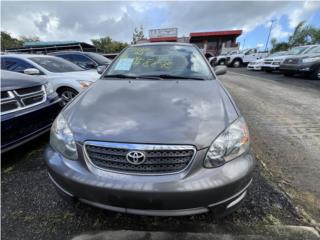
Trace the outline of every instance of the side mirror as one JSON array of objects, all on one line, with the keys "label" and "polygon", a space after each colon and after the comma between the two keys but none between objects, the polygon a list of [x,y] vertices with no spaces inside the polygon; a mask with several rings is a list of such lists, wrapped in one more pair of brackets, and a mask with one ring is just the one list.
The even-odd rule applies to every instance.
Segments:
[{"label": "side mirror", "polygon": [[215,74],[218,75],[222,75],[226,73],[227,73],[227,67],[225,66],[219,65],[215,67],[214,68]]},{"label": "side mirror", "polygon": [[106,69],[108,66],[109,65],[100,65],[102,66],[98,66],[97,69],[98,74],[102,74]]},{"label": "side mirror", "polygon": [[39,75],[40,73],[40,71],[38,69],[34,68],[28,68],[23,71],[25,73],[23,74],[32,75]]},{"label": "side mirror", "polygon": [[87,69],[93,69],[97,68],[97,65],[94,63],[86,63],[85,66]]}]

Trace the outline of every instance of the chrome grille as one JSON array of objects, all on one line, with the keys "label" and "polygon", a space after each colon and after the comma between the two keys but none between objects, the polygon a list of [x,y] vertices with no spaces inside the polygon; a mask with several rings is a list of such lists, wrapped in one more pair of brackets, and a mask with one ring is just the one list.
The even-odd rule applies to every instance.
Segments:
[{"label": "chrome grille", "polygon": [[299,60],[298,58],[287,58],[289,59],[285,59],[284,63],[289,64],[296,64],[300,61]]},{"label": "chrome grille", "polygon": [[[137,174],[167,174],[176,173],[182,171],[188,167],[192,160],[196,151],[193,146],[185,145],[155,145],[115,143],[105,142],[99,142],[87,141],[84,145],[84,150],[86,158],[89,162],[91,164],[99,169],[112,171]],[[135,150],[142,151],[147,159],[141,165],[135,165],[127,161],[126,157],[129,152]]]},{"label": "chrome grille", "polygon": [[5,91],[1,91],[1,114],[3,114],[13,112],[20,110],[40,104],[45,101],[46,101],[46,94],[44,85],[40,86],[33,87],[20,89]]}]

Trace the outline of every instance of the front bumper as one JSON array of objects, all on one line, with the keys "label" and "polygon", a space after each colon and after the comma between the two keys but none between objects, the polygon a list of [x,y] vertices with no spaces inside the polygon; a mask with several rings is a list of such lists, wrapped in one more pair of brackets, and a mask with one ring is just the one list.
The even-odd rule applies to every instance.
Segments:
[{"label": "front bumper", "polygon": [[49,130],[53,121],[60,111],[61,111],[60,100],[57,96],[50,98],[45,102],[41,104],[31,108],[26,109],[22,111],[13,112],[2,116],[1,121],[1,133],[2,137],[1,146],[1,152],[3,153],[10,150],[31,140],[41,135]]},{"label": "front bumper", "polygon": [[207,150],[205,149],[198,151],[189,169],[184,172],[175,174],[155,176],[149,175],[135,175],[115,173],[106,171],[97,174],[96,170],[89,166],[81,158],[77,161],[68,160],[64,158],[49,146],[46,150],[45,157],[50,177],[57,189],[65,195],[75,198],[85,203],[95,206],[114,211],[145,215],[162,216],[170,216],[187,215],[207,212],[211,209],[219,215],[222,215],[235,209],[244,197],[247,189],[251,182],[253,169],[255,165],[255,161],[250,154],[244,155],[218,168],[210,169],[206,169],[202,167],[202,162]]},{"label": "front bumper", "polygon": [[291,73],[295,74],[304,73],[308,74],[313,72],[314,70],[315,72],[315,66],[319,65],[319,63],[300,63],[298,64],[281,64],[280,67],[280,71],[286,73]]},{"label": "front bumper", "polygon": [[266,71],[270,70],[271,71],[275,71],[279,70],[280,64],[279,65],[277,64],[263,64],[261,67],[262,70],[266,70]]},{"label": "front bumper", "polygon": [[257,71],[261,70],[261,65],[249,65],[251,64],[247,65],[247,69],[250,70],[259,70]]}]

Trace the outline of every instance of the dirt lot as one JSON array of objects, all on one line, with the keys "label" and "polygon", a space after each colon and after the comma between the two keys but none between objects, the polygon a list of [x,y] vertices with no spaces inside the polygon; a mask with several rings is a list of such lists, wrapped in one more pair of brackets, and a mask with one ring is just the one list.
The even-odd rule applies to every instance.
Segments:
[{"label": "dirt lot", "polygon": [[[132,230],[165,231],[171,230],[182,231],[204,228],[214,223],[219,225],[230,224],[251,226],[252,225],[279,224],[294,225],[315,225],[306,221],[301,212],[296,210],[289,197],[280,188],[291,194],[295,202],[304,205],[305,201],[312,204],[305,210],[314,218],[319,216],[319,160],[320,152],[319,144],[320,104],[319,100],[320,92],[320,83],[312,83],[313,88],[308,85],[311,81],[306,81],[307,84],[298,85],[236,74],[229,73],[221,78],[224,83],[237,102],[250,127],[253,140],[253,150],[257,156],[259,163],[256,169],[254,181],[242,208],[231,215],[218,221],[210,214],[204,214],[195,216],[167,218],[159,217],[146,217],[122,214],[97,209],[80,203],[70,204],[65,202],[58,196],[48,178],[42,155],[44,148],[48,141],[48,135],[44,136],[22,147],[2,156],[2,235],[3,239],[68,239],[81,233],[104,230]],[[301,197],[296,197],[297,190],[301,193]]]},{"label": "dirt lot", "polygon": [[249,124],[253,141],[253,147],[258,159],[265,165],[272,175],[272,179],[284,189],[295,201],[303,206],[309,216],[319,222],[320,216],[320,120],[320,81],[314,81],[305,79],[300,77],[290,78],[284,77],[280,74],[274,74],[255,72],[250,72],[243,68],[241,69],[231,69],[229,73],[222,80],[224,84],[235,100]]}]

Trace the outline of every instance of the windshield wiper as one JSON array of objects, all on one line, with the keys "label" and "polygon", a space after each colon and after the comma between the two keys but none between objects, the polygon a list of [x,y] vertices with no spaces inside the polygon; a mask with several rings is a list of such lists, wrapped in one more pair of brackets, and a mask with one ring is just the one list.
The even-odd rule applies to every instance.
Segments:
[{"label": "windshield wiper", "polygon": [[204,78],[194,77],[189,77],[176,75],[164,74],[160,74],[158,75],[141,75],[136,77],[138,78],[155,79],[182,79],[199,80],[205,80]]},{"label": "windshield wiper", "polygon": [[113,74],[109,75],[104,75],[103,78],[123,78],[132,79],[136,79],[137,77],[138,76],[134,76],[122,74]]}]

